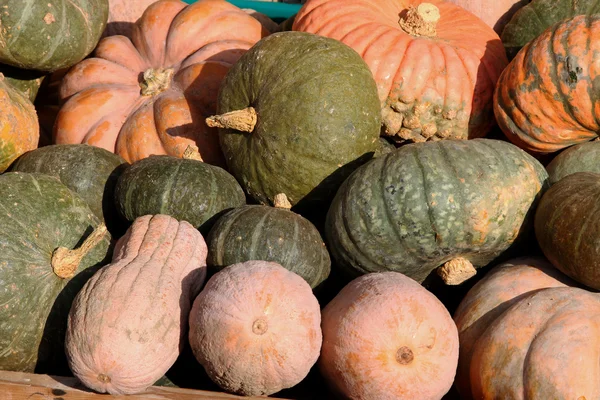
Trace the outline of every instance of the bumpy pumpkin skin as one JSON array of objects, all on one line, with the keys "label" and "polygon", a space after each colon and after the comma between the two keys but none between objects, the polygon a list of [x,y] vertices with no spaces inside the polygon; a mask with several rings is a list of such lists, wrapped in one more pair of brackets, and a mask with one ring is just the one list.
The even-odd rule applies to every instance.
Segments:
[{"label": "bumpy pumpkin skin", "polygon": [[554,25],[524,47],[517,55],[501,75],[494,98],[494,110],[499,126],[510,141],[528,151],[540,153],[551,153],[575,144],[595,139],[600,128],[597,118],[597,104],[595,83],[600,75],[595,66],[600,60],[600,41],[594,39],[600,34],[600,14],[588,16],[579,16],[565,20]]},{"label": "bumpy pumpkin skin", "polygon": [[456,327],[448,311],[438,299],[415,281],[399,273],[393,272],[366,274],[356,279],[343,288],[333,300],[324,308],[322,317],[323,345],[318,365],[322,374],[335,391],[350,399],[379,399],[383,400],[404,399],[439,400],[452,386],[458,360],[458,335]]},{"label": "bumpy pumpkin skin", "polygon": [[547,174],[543,166],[531,156],[508,142],[490,139],[454,140],[410,144],[377,158],[358,169],[340,188],[328,212],[325,228],[326,239],[334,261],[353,277],[364,273],[391,270],[400,272],[422,283],[430,272],[448,261],[460,258],[468,259],[475,267],[485,266],[519,240],[533,239],[533,211],[546,186]]},{"label": "bumpy pumpkin skin", "polygon": [[63,79],[60,90],[62,104],[54,128],[55,143],[87,143],[115,152],[131,163],[153,154],[167,154],[181,157],[189,145],[196,145],[204,162],[225,166],[219,146],[217,131],[206,126],[204,119],[215,112],[218,90],[222,79],[233,63],[260,38],[268,34],[259,22],[238,8],[223,0],[202,0],[190,5],[178,0],[161,0],[149,6],[136,24],[131,40],[123,36],[110,36],[102,39],[95,50],[94,55],[73,67]]},{"label": "bumpy pumpkin skin", "polygon": [[158,380],[174,363],[183,347],[189,313],[193,299],[198,294],[206,276],[206,263],[207,247],[200,233],[191,225],[184,221],[180,222],[167,215],[147,215],[137,219],[127,232],[117,243],[112,262],[94,275],[81,290],[75,299],[70,311],[65,342],[65,347],[70,367],[74,375],[88,387],[101,393],[119,394],[132,394],[141,392]]},{"label": "bumpy pumpkin skin", "polygon": [[454,320],[458,328],[460,344],[459,359],[455,385],[462,399],[467,400],[479,399],[472,394],[470,372],[475,346],[488,327],[510,307],[528,294],[543,288],[576,286],[577,284],[564,275],[543,258],[539,257],[522,257],[505,262],[493,268],[484,278],[474,285],[461,302],[454,315]]},{"label": "bumpy pumpkin skin", "polygon": [[110,235],[106,234],[99,244],[93,247],[82,260],[73,278],[61,278],[54,273],[51,261],[53,251],[59,247],[70,249],[77,248],[100,222],[83,199],[71,191],[54,177],[33,173],[7,172],[0,176],[0,210],[0,280],[2,284],[0,297],[0,348],[4,350],[0,356],[0,366],[1,370],[62,374],[69,373],[64,353],[64,339],[68,313],[74,297],[89,278],[102,266],[111,261]]},{"label": "bumpy pumpkin skin", "polygon": [[323,282],[329,275],[331,267],[331,262],[329,254],[319,232],[312,223],[298,214],[285,209],[259,205],[246,205],[235,209],[220,217],[210,231],[207,240],[209,251],[207,262],[209,266],[220,270],[229,265],[251,260],[260,260],[277,262],[287,269],[299,275],[306,280],[313,289]]},{"label": "bumpy pumpkin skin", "polygon": [[600,290],[600,239],[598,233],[598,227],[600,223],[600,215],[598,211],[598,199],[600,195],[600,174],[591,172],[578,172],[565,177],[551,187],[542,197],[535,215],[535,232],[541,250],[551,263],[561,271],[575,280],[589,287]]},{"label": "bumpy pumpkin skin", "polygon": [[2,13],[0,17],[0,62],[20,68],[44,71],[53,71],[74,65],[92,52],[105,28],[108,16],[109,7],[108,0],[59,0],[39,1],[5,0],[2,3]]},{"label": "bumpy pumpkin skin", "polygon": [[379,146],[380,115],[375,83],[369,69],[357,53],[347,46],[335,40],[302,32],[279,32],[262,39],[233,66],[225,78],[219,94],[218,113],[223,114],[252,106],[258,115],[256,125],[250,134],[232,129],[219,129],[220,141],[229,170],[238,180],[246,192],[260,204],[272,205],[277,194],[284,193],[296,210],[322,207],[330,202],[340,184],[357,166],[371,158]]},{"label": "bumpy pumpkin skin", "polygon": [[600,141],[591,141],[572,146],[566,149],[559,154],[546,166],[549,176],[549,180],[550,184],[554,184],[566,176],[578,172],[591,172],[600,173]]},{"label": "bumpy pumpkin skin", "polygon": [[500,74],[508,63],[503,46],[497,34],[481,20],[459,6],[440,0],[426,1],[439,9],[440,18],[436,25],[436,37],[414,36],[403,30],[399,25],[399,17],[410,7],[417,7],[422,0],[355,0],[349,8],[346,0],[308,0],[296,16],[293,26],[294,30],[314,33],[340,40],[356,50],[370,67],[378,86],[385,135],[393,136],[398,142],[435,140],[447,138],[467,139],[485,136],[494,125],[492,99],[494,88]]},{"label": "bumpy pumpkin skin", "polygon": [[135,162],[122,173],[116,184],[114,198],[117,210],[125,219],[132,222],[137,218],[149,214],[167,214],[179,220],[187,221],[207,235],[216,218],[225,211],[246,204],[245,194],[234,177],[221,168],[195,160],[162,155],[155,155]]},{"label": "bumpy pumpkin skin", "polygon": [[32,103],[25,95],[15,88],[0,73],[0,173],[5,171],[16,158],[27,151],[37,148],[39,137],[39,128],[36,111]]},{"label": "bumpy pumpkin skin", "polygon": [[322,342],[320,307],[309,285],[301,277],[273,262],[255,260],[232,265],[212,276],[194,302],[190,317],[189,341],[195,356],[213,381],[227,391],[243,395],[268,395],[296,385],[305,378],[318,358]]}]

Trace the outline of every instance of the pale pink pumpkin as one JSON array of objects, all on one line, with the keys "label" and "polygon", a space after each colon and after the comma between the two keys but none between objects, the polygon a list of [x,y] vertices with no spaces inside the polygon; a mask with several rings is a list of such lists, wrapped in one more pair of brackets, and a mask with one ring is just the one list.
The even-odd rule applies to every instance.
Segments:
[{"label": "pale pink pumpkin", "polygon": [[131,38],[134,24],[142,15],[148,6],[157,1],[158,0],[109,0],[109,13],[107,25],[103,36],[119,35],[123,35]]},{"label": "pale pink pumpkin", "polygon": [[500,36],[505,26],[510,20],[516,11],[531,1],[529,0],[496,0],[492,1],[488,0],[448,0],[449,2],[460,6],[474,14],[485,22],[489,26],[495,30],[498,35]]},{"label": "pale pink pumpkin", "polygon": [[319,365],[321,372],[332,388],[346,398],[353,399],[402,400],[438,400],[449,391],[455,375],[458,359],[458,335],[456,327],[448,311],[436,297],[415,281],[398,272],[384,272],[363,275],[349,283],[324,309],[322,317],[323,344]]},{"label": "pale pink pumpkin", "polygon": [[296,385],[305,378],[318,358],[322,342],[320,307],[308,283],[299,276],[274,262],[254,260],[232,265],[214,275],[194,302],[190,317],[190,328],[189,339],[195,357],[204,368],[211,379],[225,390],[242,395],[268,395]]},{"label": "pale pink pumpkin", "polygon": [[183,347],[188,326],[187,321],[192,302],[205,280],[207,247],[201,234],[189,222],[180,222],[167,215],[147,215],[136,219],[125,235],[117,243],[112,263],[101,269],[91,278],[77,295],[70,311],[66,336],[66,353],[72,373],[86,386],[100,393],[121,394],[133,394],[141,392],[156,382],[174,363]]}]

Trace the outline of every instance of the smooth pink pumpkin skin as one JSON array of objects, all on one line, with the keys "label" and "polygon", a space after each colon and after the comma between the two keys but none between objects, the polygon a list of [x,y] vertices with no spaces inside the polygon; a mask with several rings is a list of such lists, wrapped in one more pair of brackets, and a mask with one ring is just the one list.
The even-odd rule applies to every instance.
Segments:
[{"label": "smooth pink pumpkin skin", "polygon": [[232,265],[215,274],[194,302],[190,317],[189,341],[194,354],[211,379],[225,390],[242,395],[269,395],[296,385],[305,378],[318,358],[322,343],[320,306],[309,285],[299,276],[274,262],[253,260]]},{"label": "smooth pink pumpkin skin", "polygon": [[102,36],[121,35],[131,37],[133,29],[133,25],[142,15],[148,6],[157,1],[158,0],[109,0],[109,13],[107,26]]},{"label": "smooth pink pumpkin skin", "polygon": [[76,297],[70,311],[66,336],[66,353],[72,373],[88,387],[98,392],[117,395],[139,393],[156,382],[175,362],[184,344],[188,326],[188,317],[192,302],[205,280],[207,247],[201,234],[189,222],[179,221],[167,215],[147,215],[136,219],[125,235],[117,243],[111,264],[101,269],[89,280]]},{"label": "smooth pink pumpkin skin", "polygon": [[324,309],[322,315],[323,345],[318,364],[323,375],[334,390],[347,399],[363,399],[392,400],[398,399],[439,400],[449,391],[455,375],[458,358],[458,335],[456,327],[448,311],[436,297],[415,281],[398,272],[384,272],[363,275],[349,283]]},{"label": "smooth pink pumpkin skin", "polygon": [[496,0],[492,1],[488,0],[448,0],[449,2],[460,6],[479,17],[481,19],[489,26],[495,30],[498,35],[501,35],[504,28],[516,11],[530,2],[530,0]]}]

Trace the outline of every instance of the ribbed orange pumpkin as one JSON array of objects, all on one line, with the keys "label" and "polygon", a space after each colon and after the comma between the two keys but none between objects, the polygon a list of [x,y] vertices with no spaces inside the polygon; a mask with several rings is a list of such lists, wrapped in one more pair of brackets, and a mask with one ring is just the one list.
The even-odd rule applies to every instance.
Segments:
[{"label": "ribbed orange pumpkin", "polygon": [[586,16],[581,15],[558,23],[549,28],[542,34],[522,48],[500,77],[494,99],[494,109],[498,124],[509,140],[525,150],[542,153],[550,153],[572,145],[596,138],[600,129],[600,104],[598,100],[598,82],[600,75],[598,65],[600,58],[600,14]]},{"label": "ribbed orange pumpkin", "polygon": [[155,153],[182,156],[188,145],[196,145],[203,160],[211,164],[225,165],[220,151],[216,129],[206,127],[204,119],[217,111],[215,104],[220,83],[232,64],[257,41],[268,33],[257,20],[238,8],[223,0],[202,0],[190,5],[178,0],[161,0],[148,7],[134,28],[131,40],[124,36],[109,36],[101,41],[95,51],[95,57],[87,59],[73,67],[63,79],[60,94],[63,104],[59,112],[54,129],[55,143],[85,143],[98,146],[117,153],[131,163]]},{"label": "ribbed orange pumpkin", "polygon": [[415,0],[308,0],[298,14],[293,25],[294,30],[314,33],[340,40],[356,50],[369,65],[378,85],[385,133],[398,141],[421,141],[448,138],[466,139],[485,136],[494,124],[492,98],[496,82],[508,62],[504,48],[497,34],[481,20],[460,7],[442,0],[432,0],[427,3]]}]

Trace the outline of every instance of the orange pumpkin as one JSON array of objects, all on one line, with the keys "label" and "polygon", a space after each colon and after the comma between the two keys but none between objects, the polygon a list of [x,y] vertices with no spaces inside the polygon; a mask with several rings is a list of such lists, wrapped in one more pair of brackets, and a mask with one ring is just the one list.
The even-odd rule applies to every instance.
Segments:
[{"label": "orange pumpkin", "polygon": [[293,30],[310,32],[340,40],[357,51],[370,67],[378,85],[385,135],[393,136],[396,141],[422,141],[449,138],[467,139],[485,136],[494,124],[492,101],[493,92],[499,75],[508,63],[503,45],[495,32],[481,20],[460,7],[442,0],[431,0],[428,4],[417,0],[353,0],[350,5],[347,0],[308,0],[298,14],[293,25]]},{"label": "orange pumpkin", "polygon": [[167,154],[181,157],[189,145],[197,146],[202,159],[209,164],[225,165],[219,146],[217,129],[206,127],[205,118],[216,113],[216,99],[220,83],[232,64],[250,47],[268,33],[257,20],[238,8],[223,0],[202,0],[190,5],[178,0],[161,0],[149,6],[135,25],[131,40],[124,36],[110,36],[103,39],[95,49],[95,57],[87,59],[73,67],[63,79],[59,95],[64,103],[59,111],[54,128],[55,143],[87,143],[115,152],[131,163],[153,154]]}]

